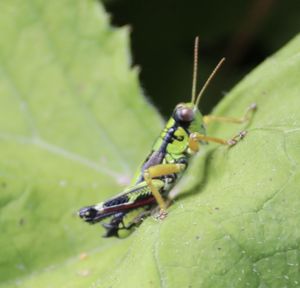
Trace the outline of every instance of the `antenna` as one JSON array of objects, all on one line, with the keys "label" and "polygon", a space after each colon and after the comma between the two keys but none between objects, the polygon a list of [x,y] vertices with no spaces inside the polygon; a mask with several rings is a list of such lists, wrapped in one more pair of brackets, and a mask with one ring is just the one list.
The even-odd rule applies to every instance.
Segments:
[{"label": "antenna", "polygon": [[194,103],[196,99],[196,93],[197,79],[198,61],[198,49],[199,43],[199,39],[198,35],[195,39],[194,50],[194,55],[193,72],[192,89],[192,98],[191,102]]},{"label": "antenna", "polygon": [[201,97],[205,91],[207,87],[215,75],[216,73],[219,69],[225,60],[224,56],[219,62],[210,75],[203,86],[198,95],[195,103],[196,108],[199,104]]}]

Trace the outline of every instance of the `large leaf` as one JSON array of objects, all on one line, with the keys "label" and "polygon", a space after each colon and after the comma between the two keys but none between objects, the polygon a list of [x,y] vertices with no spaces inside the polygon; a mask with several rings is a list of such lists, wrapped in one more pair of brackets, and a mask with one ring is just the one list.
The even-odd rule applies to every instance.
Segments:
[{"label": "large leaf", "polygon": [[[231,149],[212,145],[197,156],[186,176],[176,190],[182,192],[170,209],[168,217],[160,223],[150,217],[127,239],[101,239],[101,227],[85,225],[72,215],[80,206],[102,200],[120,191],[122,184],[132,173],[135,166],[146,154],[159,130],[159,119],[139,94],[135,73],[128,69],[127,34],[125,30],[117,32],[108,27],[106,19],[98,4],[91,1],[26,1],[20,2],[6,0],[1,3],[0,29],[1,33],[0,107],[1,227],[0,277],[4,287],[268,287],[295,287],[300,284],[299,261],[300,218],[299,165],[300,116],[299,112],[300,36],[279,53],[269,59],[235,88],[214,111],[221,115],[240,115],[250,103],[256,102],[259,108],[248,128],[248,136]],[[245,127],[230,125],[213,125],[207,133],[228,138]]]},{"label": "large leaf", "polygon": [[[153,109],[140,95],[136,72],[129,68],[128,29],[116,30],[108,26],[107,18],[97,1],[16,1],[6,0],[0,4],[0,137],[0,200],[1,210],[0,225],[1,229],[0,248],[0,280],[4,287],[25,281],[29,276],[50,267],[63,267],[67,261],[78,256],[81,252],[119,243],[115,238],[108,241],[101,238],[102,230],[98,227],[89,227],[80,220],[75,213],[82,206],[100,201],[122,190],[139,162],[148,151],[161,124],[159,117],[153,113]],[[63,278],[64,283],[70,282],[71,277]],[[49,283],[58,283],[55,278]],[[69,287],[75,287],[71,281]]]}]

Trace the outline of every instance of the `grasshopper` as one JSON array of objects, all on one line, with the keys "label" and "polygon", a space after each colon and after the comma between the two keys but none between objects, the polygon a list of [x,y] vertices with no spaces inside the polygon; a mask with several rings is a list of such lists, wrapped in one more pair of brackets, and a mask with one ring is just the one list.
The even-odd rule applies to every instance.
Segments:
[{"label": "grasshopper", "polygon": [[[154,143],[151,151],[137,171],[136,176],[133,182],[135,184],[128,187],[121,193],[105,201],[95,205],[85,207],[79,210],[78,214],[85,221],[93,224],[101,221],[106,218],[110,218],[110,222],[101,224],[106,228],[105,237],[118,236],[119,230],[124,229],[129,230],[134,226],[140,223],[143,218],[150,214],[151,209],[158,204],[160,209],[159,218],[163,219],[167,214],[166,210],[167,206],[165,199],[171,190],[186,170],[189,162],[193,155],[199,151],[200,145],[206,142],[213,142],[229,146],[235,145],[239,140],[245,136],[246,132],[242,130],[239,134],[228,140],[212,137],[206,135],[206,126],[210,123],[215,121],[220,122],[243,123],[249,120],[252,112],[257,108],[255,104],[250,105],[246,110],[244,116],[240,117],[227,117],[211,115],[203,116],[198,108],[201,97],[212,79],[226,58],[222,58],[209,77],[196,97],[198,54],[198,38],[196,36],[194,50],[194,60],[191,102],[178,104],[175,108],[170,118]],[[124,222],[125,216],[141,207],[143,208],[143,212],[126,225]]]}]

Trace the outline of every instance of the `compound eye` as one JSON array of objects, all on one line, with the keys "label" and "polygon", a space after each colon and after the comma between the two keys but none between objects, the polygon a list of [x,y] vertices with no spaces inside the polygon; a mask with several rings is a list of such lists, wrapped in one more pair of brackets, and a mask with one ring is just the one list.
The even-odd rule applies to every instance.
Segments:
[{"label": "compound eye", "polygon": [[178,118],[182,121],[187,122],[191,122],[194,118],[194,113],[192,109],[188,108],[182,108],[177,111]]}]

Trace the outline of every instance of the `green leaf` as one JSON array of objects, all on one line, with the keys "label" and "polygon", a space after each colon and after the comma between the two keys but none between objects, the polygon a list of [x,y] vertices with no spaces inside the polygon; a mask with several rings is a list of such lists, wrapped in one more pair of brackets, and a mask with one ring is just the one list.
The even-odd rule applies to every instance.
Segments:
[{"label": "green leaf", "polygon": [[[0,248],[0,283],[5,287],[18,285],[32,287],[31,280],[47,271],[59,269],[64,284],[59,286],[59,277],[45,280],[57,287],[69,285],[73,288],[75,282],[84,286],[91,282],[91,278],[82,277],[85,268],[72,269],[72,276],[66,277],[62,268],[79,259],[79,255],[85,251],[115,250],[119,243],[115,238],[108,241],[101,238],[102,230],[100,226],[90,227],[81,221],[76,214],[77,210],[85,205],[96,203],[123,190],[137,165],[149,150],[153,140],[161,126],[161,121],[152,108],[141,96],[136,70],[130,70],[128,29],[117,30],[110,27],[104,11],[96,1],[16,1],[6,0],[0,4],[0,140],[0,204],[1,210],[0,225],[1,229]],[[98,278],[96,272],[93,277]]]},{"label": "green leaf", "polygon": [[[0,56],[0,194],[1,215],[0,287],[273,287],[295,287],[299,285],[300,193],[299,152],[300,130],[299,97],[300,37],[296,38],[242,81],[220,104],[214,112],[219,115],[241,115],[250,103],[257,102],[258,110],[247,129],[248,135],[232,149],[211,144],[198,155],[176,190],[180,193],[164,221],[158,222],[150,217],[127,239],[104,239],[100,237],[103,230],[98,226],[88,226],[77,218],[75,211],[83,205],[95,203],[119,192],[138,164],[145,157],[160,129],[160,119],[141,95],[135,70],[129,70],[127,30],[115,30],[108,26],[106,17],[99,4],[93,1],[23,1],[7,0],[0,3],[0,31],[1,35]],[[208,131],[209,135],[229,138],[245,127],[234,125],[215,124]]]}]

